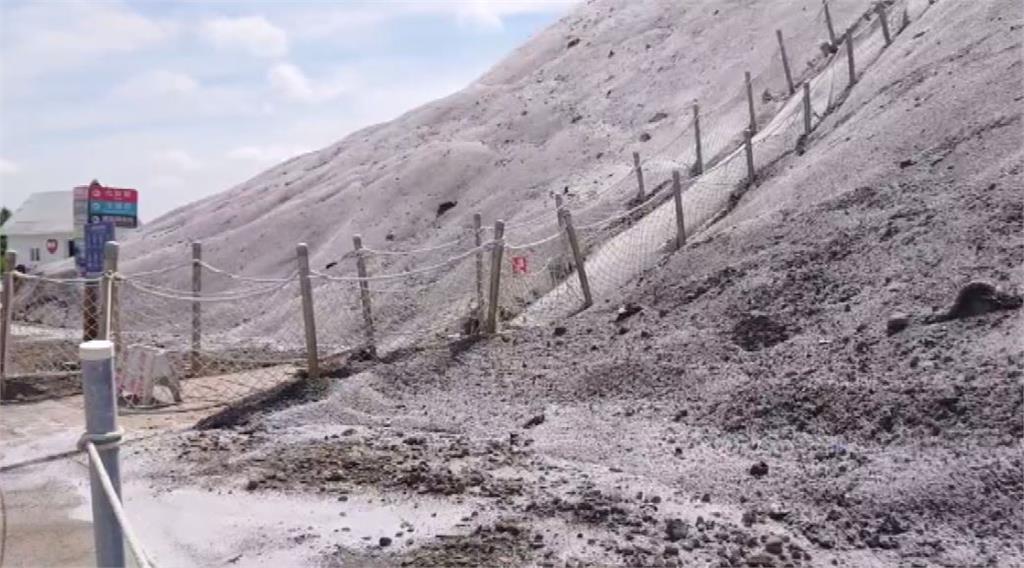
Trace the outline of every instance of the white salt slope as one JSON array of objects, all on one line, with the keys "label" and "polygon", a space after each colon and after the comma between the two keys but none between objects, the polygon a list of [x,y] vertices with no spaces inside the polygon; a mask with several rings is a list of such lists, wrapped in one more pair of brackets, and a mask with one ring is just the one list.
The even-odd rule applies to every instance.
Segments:
[{"label": "white salt slope", "polygon": [[[753,72],[757,94],[769,87],[776,96],[785,90],[774,37],[776,27],[785,31],[793,67],[799,75],[826,35],[819,0],[636,2],[603,0],[586,3],[535,37],[463,91],[410,112],[389,123],[368,127],[325,149],[291,159],[227,191],[173,211],[151,223],[123,249],[125,271],[151,270],[187,259],[187,241],[203,240],[205,259],[217,266],[251,275],[284,275],[294,270],[294,243],[309,242],[313,268],[319,270],[351,249],[351,235],[361,232],[369,248],[412,248],[450,240],[470,225],[473,212],[481,212],[487,224],[501,216],[510,222],[510,238],[526,238],[526,220],[553,217],[550,192],[569,186],[571,207],[584,206],[591,192],[630,172],[630,152],[637,149],[646,156],[681,134],[690,122],[690,105],[697,99],[707,108],[724,107],[728,116],[710,117],[703,124],[710,142],[723,143],[740,132],[746,119],[741,90],[744,69]],[[839,30],[853,22],[866,6],[866,1],[833,1],[833,17]],[[187,288],[187,271],[182,271],[163,284]],[[436,209],[445,200],[459,203],[438,220]],[[679,160],[691,160],[689,146],[678,146]],[[668,114],[664,121],[648,122],[658,111]],[[643,144],[638,139],[645,131],[653,137]],[[534,235],[552,228],[533,226]],[[384,240],[389,232],[397,238],[393,244]]]}]

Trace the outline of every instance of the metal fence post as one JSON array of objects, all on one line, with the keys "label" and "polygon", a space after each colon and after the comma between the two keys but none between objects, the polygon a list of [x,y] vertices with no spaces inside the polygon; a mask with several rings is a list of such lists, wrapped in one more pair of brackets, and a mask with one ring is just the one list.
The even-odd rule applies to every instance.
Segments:
[{"label": "metal fence post", "polygon": [[846,33],[846,50],[848,63],[849,79],[849,86],[852,87],[856,81],[856,76],[854,54],[854,50],[853,33],[855,29],[855,26],[851,26]]},{"label": "metal fence post", "polygon": [[755,106],[753,94],[751,74],[748,70],[745,74],[745,83],[748,101],[749,117],[750,121],[749,128],[752,133],[757,133],[757,128]]},{"label": "metal fence post", "polygon": [[[118,269],[119,243],[115,241],[108,241],[104,246],[104,273],[102,281],[103,309],[99,334],[99,339],[114,341],[115,337],[115,327],[118,320],[118,298],[116,276]],[[117,345],[115,341],[115,351]]]},{"label": "metal fence post", "polygon": [[695,162],[693,170],[693,174],[697,176],[702,175],[704,165],[702,153],[701,133],[700,124],[699,104],[694,103],[693,108],[693,117],[695,137]]},{"label": "metal fence post", "polygon": [[494,237],[491,261],[491,273],[488,303],[487,310],[486,331],[489,335],[497,332],[497,316],[500,288],[500,279],[504,242],[503,238],[504,234],[504,224],[503,220],[497,220],[494,226]]},{"label": "metal fence post", "polygon": [[675,242],[675,249],[678,250],[684,245],[686,240],[681,193],[681,184],[679,170],[673,170],[672,176],[674,201],[676,218],[676,224],[677,232]]},{"label": "metal fence post", "polygon": [[884,4],[878,3],[875,8],[881,23],[884,38],[886,47],[891,46],[892,40],[886,11]]},{"label": "metal fence post", "polygon": [[807,137],[810,135],[812,128],[812,111],[810,91],[810,86],[808,82],[803,83],[803,99],[804,121],[804,133]]},{"label": "metal fence post", "polygon": [[476,288],[477,306],[478,314],[477,316],[478,322],[482,327],[483,322],[484,298],[484,287],[483,280],[484,274],[482,242],[483,237],[482,218],[481,213],[475,213],[473,217],[474,227],[474,242],[477,249],[475,256]]},{"label": "metal fence post", "polygon": [[795,88],[787,55],[783,39],[782,30],[776,30],[776,33],[781,55],[785,75],[790,95],[795,94]]},{"label": "metal fence post", "polygon": [[362,243],[361,235],[357,234],[353,236],[353,244],[355,252],[357,270],[357,274],[359,278],[360,297],[365,328],[364,332],[367,343],[367,348],[371,355],[375,356],[376,354],[374,323],[372,315],[372,306],[365,257],[365,253]]},{"label": "metal fence post", "polygon": [[192,295],[193,299],[191,308],[192,312],[190,355],[190,370],[192,376],[199,376],[201,363],[202,326],[201,321],[202,308],[199,300],[202,290],[202,242],[193,242],[191,246],[192,262]]},{"label": "metal fence post", "polygon": [[0,298],[1,309],[0,314],[0,399],[2,399],[6,377],[9,373],[9,356],[12,333],[11,329],[13,318],[14,280],[14,270],[17,260],[16,251],[8,250],[4,257],[4,265],[2,298]]},{"label": "metal fence post", "polygon": [[747,179],[748,186],[754,184],[755,174],[752,143],[752,131],[748,129],[744,131],[744,144],[748,174],[748,181]]},{"label": "metal fence post", "polygon": [[113,505],[103,489],[100,475],[95,469],[100,466],[105,470],[117,496],[121,495],[118,443],[122,437],[117,425],[117,409],[113,362],[114,344],[103,339],[81,343],[79,350],[81,363],[86,425],[86,435],[82,440],[96,444],[101,463],[90,466],[90,479],[94,537],[97,565],[104,567],[125,567],[125,554],[122,528],[117,520]]},{"label": "metal fence post", "polygon": [[634,169],[638,184],[638,198],[641,203],[645,198],[645,188],[643,172],[640,160],[640,156],[638,152],[633,152]]},{"label": "metal fence post", "polygon": [[566,234],[568,238],[576,270],[584,298],[584,309],[593,305],[591,292],[585,266],[585,259],[581,251],[573,224],[571,214],[566,207],[561,210],[563,216]]},{"label": "metal fence post", "polygon": [[302,302],[302,312],[304,323],[307,356],[308,378],[313,379],[319,378],[318,351],[312,289],[310,279],[310,274],[308,254],[308,247],[306,243],[299,243],[296,248],[300,283],[300,290]]},{"label": "metal fence post", "polygon": [[823,0],[824,14],[828,32],[830,44],[834,49],[837,45],[837,41],[834,29],[829,7],[828,0]]}]

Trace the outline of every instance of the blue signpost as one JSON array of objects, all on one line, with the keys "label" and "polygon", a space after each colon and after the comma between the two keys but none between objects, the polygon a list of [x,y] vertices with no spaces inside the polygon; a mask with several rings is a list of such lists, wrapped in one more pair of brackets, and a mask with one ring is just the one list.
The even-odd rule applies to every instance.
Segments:
[{"label": "blue signpost", "polygon": [[85,225],[85,239],[84,270],[87,277],[94,277],[103,273],[104,253],[104,247],[106,242],[115,240],[115,234],[114,223],[110,222],[100,222],[98,223],[90,223]]}]

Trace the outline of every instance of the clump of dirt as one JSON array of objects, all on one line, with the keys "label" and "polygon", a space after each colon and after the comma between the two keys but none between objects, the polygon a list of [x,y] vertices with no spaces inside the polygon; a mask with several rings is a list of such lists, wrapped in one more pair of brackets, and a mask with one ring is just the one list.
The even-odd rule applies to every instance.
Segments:
[{"label": "clump of dirt", "polygon": [[527,528],[518,523],[503,521],[490,526],[480,527],[467,535],[443,536],[420,548],[407,553],[398,559],[398,565],[403,567],[444,568],[467,568],[481,566],[513,566],[524,565],[532,558],[537,536]]},{"label": "clump of dirt", "polygon": [[81,394],[81,381],[80,376],[77,372],[56,376],[18,376],[6,378],[3,384],[2,393],[3,402],[26,403],[59,398]]},{"label": "clump of dirt", "polygon": [[756,351],[774,346],[789,339],[790,333],[786,326],[766,315],[755,314],[745,316],[733,327],[732,336],[734,342],[747,351]]}]

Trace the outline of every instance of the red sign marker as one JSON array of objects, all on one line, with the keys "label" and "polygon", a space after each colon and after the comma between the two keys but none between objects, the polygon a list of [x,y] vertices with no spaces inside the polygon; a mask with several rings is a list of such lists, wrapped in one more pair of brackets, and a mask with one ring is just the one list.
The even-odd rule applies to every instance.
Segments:
[{"label": "red sign marker", "polygon": [[511,258],[513,270],[513,273],[518,274],[527,274],[527,258],[524,256],[513,256]]}]

